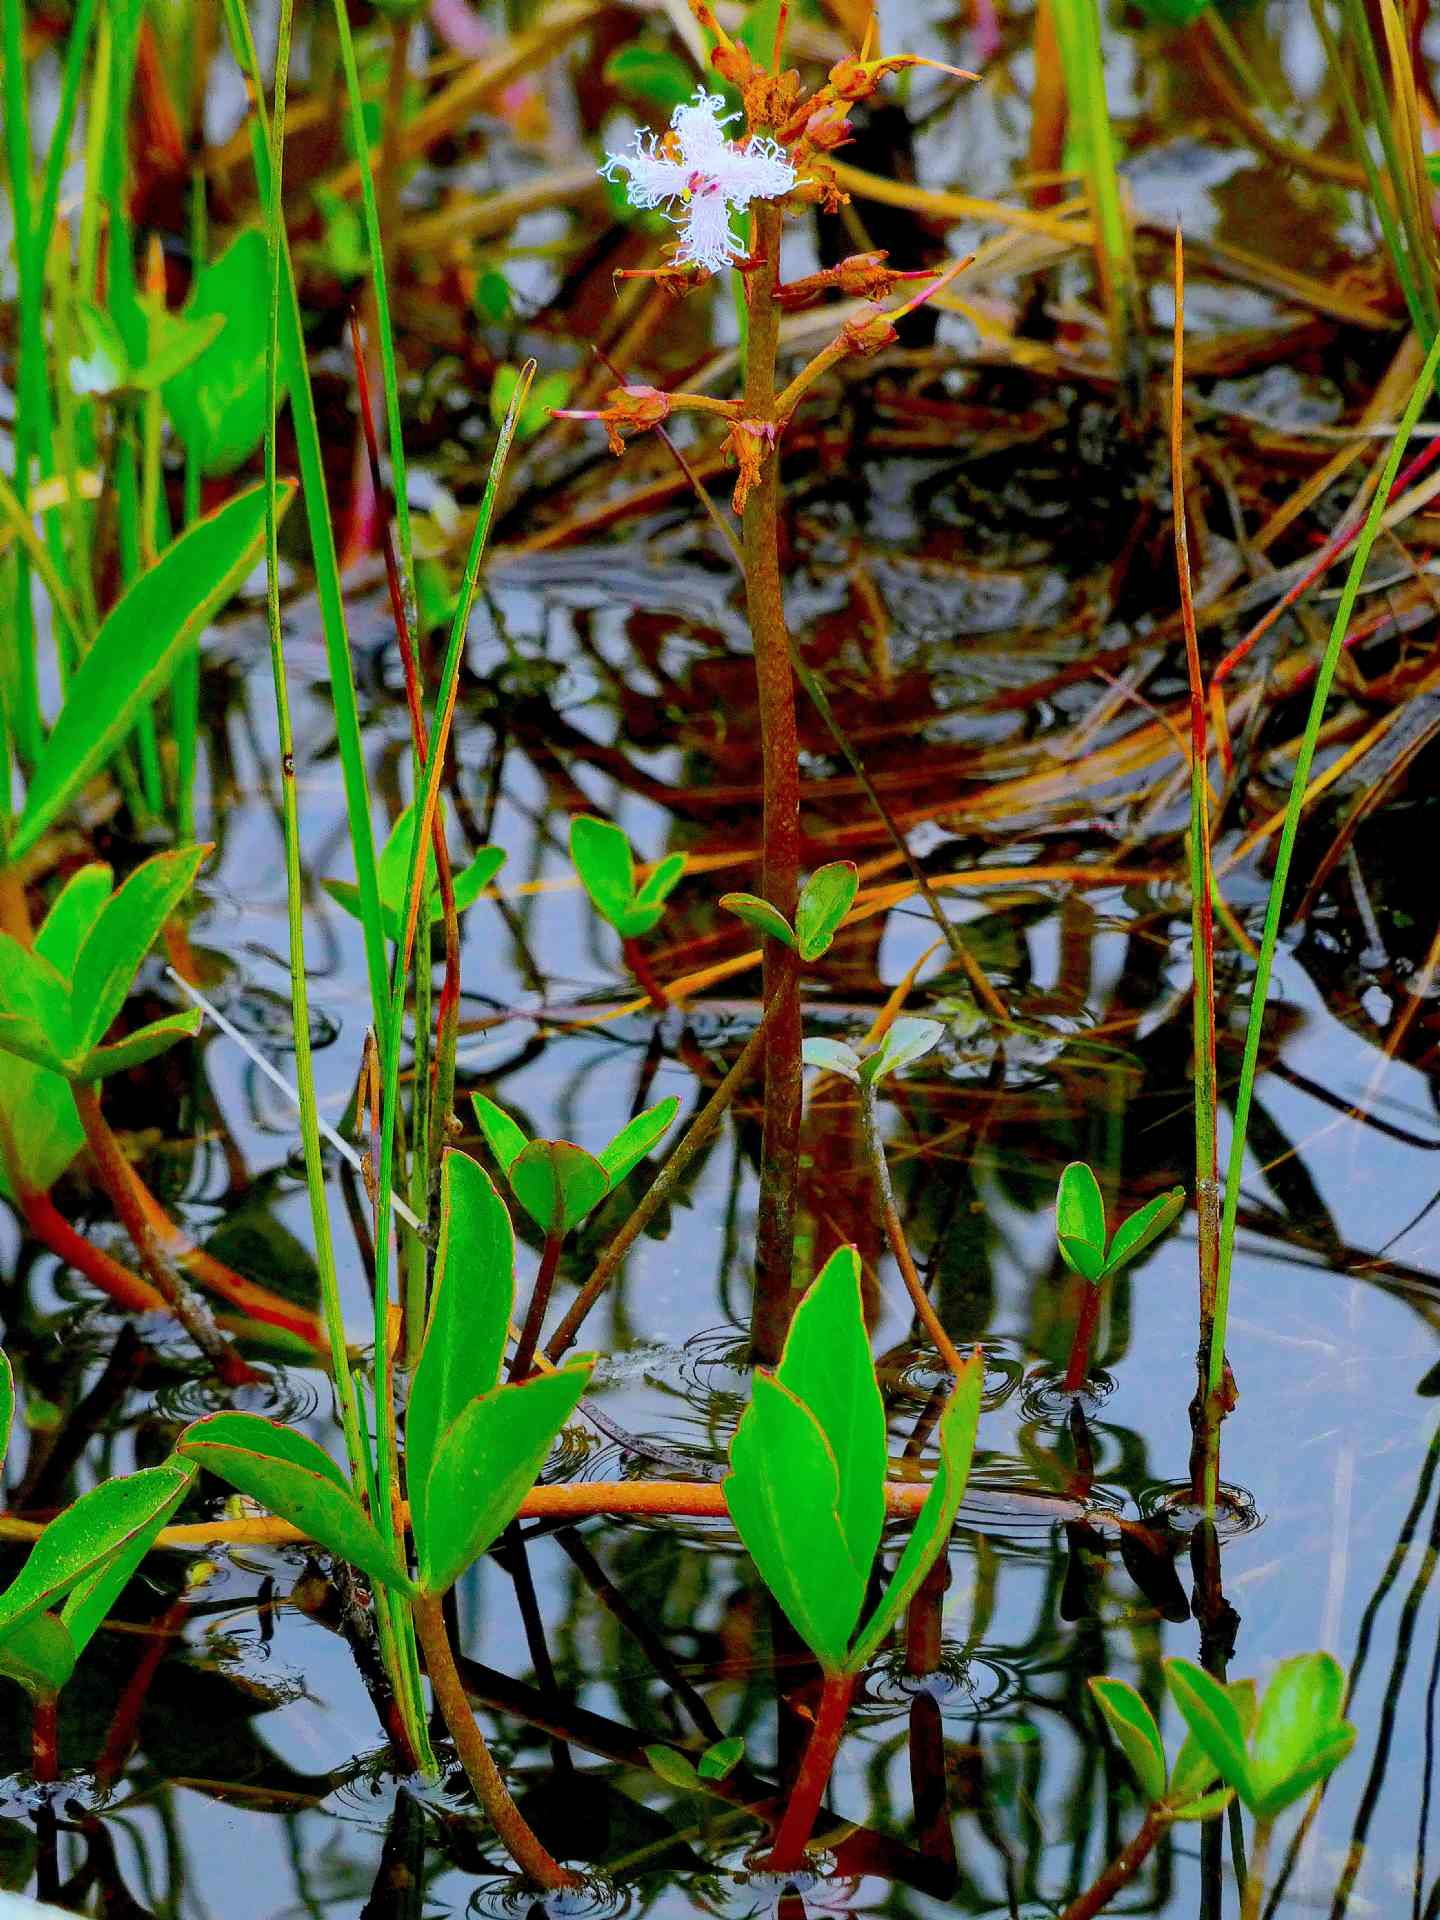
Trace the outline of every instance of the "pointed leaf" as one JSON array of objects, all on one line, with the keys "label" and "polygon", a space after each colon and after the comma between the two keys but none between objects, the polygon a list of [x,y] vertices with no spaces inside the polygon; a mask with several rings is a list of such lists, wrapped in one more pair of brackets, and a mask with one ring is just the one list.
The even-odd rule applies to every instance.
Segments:
[{"label": "pointed leaf", "polygon": [[61,1607],[60,1618],[70,1638],[75,1659],[82,1655],[149,1551],[162,1527],[168,1523],[195,1481],[195,1468],[185,1466],[169,1500],[111,1557],[69,1591]]},{"label": "pointed leaf", "polygon": [[70,1680],[78,1655],[69,1633],[57,1615],[43,1611],[35,1615],[0,1640],[0,1674],[16,1682],[36,1700],[53,1699]]},{"label": "pointed leaf", "polygon": [[1169,1229],[1184,1209],[1186,1197],[1184,1188],[1177,1186],[1169,1192],[1158,1196],[1131,1215],[1118,1227],[1110,1244],[1105,1262],[1105,1273],[1110,1275],[1135,1259]]},{"label": "pointed leaf", "polygon": [[935,1477],[888,1587],[852,1650],[847,1666],[857,1672],[865,1665],[911,1601],[936,1559],[945,1551],[967,1484],[978,1425],[984,1377],[981,1359],[976,1355],[967,1359],[941,1417],[938,1434],[939,1460]]},{"label": "pointed leaf", "polygon": [[309,1438],[257,1415],[222,1412],[190,1425],[177,1440],[176,1450],[289,1521],[329,1551],[404,1593],[414,1590],[393,1549],[383,1540],[334,1461]]},{"label": "pointed leaf", "polygon": [[634,901],[634,863],[629,841],[623,830],[610,823],[585,814],[572,819],[570,831],[571,856],[581,881],[595,908],[618,930]]},{"label": "pointed leaf", "polygon": [[855,1568],[837,1512],[839,1489],[835,1458],[813,1414],[769,1374],[755,1375],[752,1402],[740,1422],[730,1446],[731,1471],[721,1484],[730,1516],[765,1585],[827,1673],[839,1673],[863,1603],[865,1582]]},{"label": "pointed leaf", "polygon": [[423,1529],[415,1538],[422,1585],[432,1595],[443,1594],[507,1527],[542,1468],[561,1428],[572,1414],[589,1381],[595,1360],[587,1355],[560,1370],[501,1387],[470,1403],[440,1438],[423,1500]]},{"label": "pointed leaf", "polygon": [[[258,559],[264,535],[265,488],[257,485],[176,539],[151,568],[140,574],[109,613],[69,685],[62,708],[34,770],[8,855],[13,862],[30,850],[130,730],[139,711],[169,682],[175,663],[229,599]],[[294,495],[293,483],[281,487],[278,508],[283,515]]]},{"label": "pointed leaf", "polygon": [[507,1175],[514,1162],[529,1143],[528,1138],[520,1127],[505,1111],[483,1094],[475,1093],[473,1101],[480,1127],[488,1145],[496,1160]]},{"label": "pointed leaf", "polygon": [[509,1181],[517,1199],[547,1236],[558,1221],[562,1234],[571,1231],[609,1191],[609,1178],[600,1162],[579,1147],[564,1141],[536,1140],[510,1164]]},{"label": "pointed leaf", "polygon": [[17,1578],[0,1598],[0,1638],[6,1637],[23,1623],[52,1606],[64,1593],[91,1574],[170,1506],[176,1487],[188,1484],[188,1476],[181,1466],[167,1464],[104,1482],[84,1494],[46,1526]]},{"label": "pointed leaf", "polygon": [[1165,1798],[1167,1782],[1166,1760],[1160,1733],[1148,1706],[1133,1686],[1123,1680],[1103,1677],[1089,1679],[1089,1687],[1117,1742],[1125,1755],[1148,1803],[1152,1806]]},{"label": "pointed leaf", "polygon": [[695,1770],[702,1781],[722,1780],[728,1777],[745,1754],[745,1743],[742,1736],[735,1735],[714,1743],[704,1751]]},{"label": "pointed leaf", "polygon": [[33,950],[52,965],[65,978],[71,977],[79,952],[112,894],[113,869],[104,863],[90,863],[73,874],[53,903],[36,935]]},{"label": "pointed leaf", "polygon": [[926,1019],[906,1017],[895,1021],[882,1039],[877,1050],[862,1062],[861,1078],[874,1082],[911,1064],[932,1050],[943,1036],[944,1028],[942,1023]]},{"label": "pointed leaf", "polygon": [[[1266,1815],[1282,1809],[1337,1765],[1353,1742],[1354,1732],[1342,1719],[1345,1685],[1344,1673],[1331,1655],[1321,1652],[1297,1655],[1280,1663],[1261,1701],[1250,1748],[1250,1769],[1257,1803]],[[1326,1761],[1322,1772],[1313,1771],[1316,1758]]]},{"label": "pointed leaf", "polygon": [[[1210,1788],[1217,1779],[1217,1768],[1206,1750],[1188,1730],[1170,1775],[1169,1799],[1172,1804],[1190,1801]],[[1246,1678],[1225,1683],[1225,1690],[1237,1710],[1244,1739],[1248,1741],[1257,1711],[1257,1697],[1254,1680]]]},{"label": "pointed leaf", "polygon": [[[380,852],[377,861],[377,884],[386,922],[386,936],[393,941],[398,938],[401,928],[401,917],[404,911],[414,828],[415,810],[413,803],[401,811]],[[435,879],[434,851],[432,845],[426,848],[425,883],[426,889],[433,888]]]},{"label": "pointed leaf", "polygon": [[[503,867],[507,856],[503,849],[495,846],[486,846],[479,849],[471,862],[464,868],[453,875],[453,888],[457,913],[464,913],[483,893]],[[438,887],[431,899],[431,919],[438,922],[443,916]]]},{"label": "pointed leaf", "polygon": [[[634,907],[645,912],[655,910],[655,918],[659,918],[659,910],[684,873],[687,862],[686,855],[677,852],[669,855],[658,862],[636,892],[634,898]],[[647,931],[648,927],[639,930]]]},{"label": "pointed leaf", "polygon": [[813,961],[825,953],[854,901],[859,885],[858,869],[853,862],[841,861],[822,866],[807,882],[798,899],[795,921],[798,950],[803,961]]},{"label": "pointed leaf", "polygon": [[855,1050],[843,1042],[825,1037],[816,1037],[804,1040],[802,1048],[802,1057],[805,1065],[836,1073],[855,1084],[859,1083],[862,1062]]},{"label": "pointed leaf", "polygon": [[699,1784],[699,1776],[695,1767],[686,1755],[671,1747],[657,1743],[645,1747],[643,1751],[651,1769],[660,1779],[672,1786],[685,1791],[695,1791]]},{"label": "pointed leaf", "polygon": [[413,1377],[405,1425],[407,1479],[417,1533],[422,1530],[425,1491],[440,1438],[469,1402],[497,1386],[514,1300],[514,1238],[508,1211],[490,1180],[474,1160],[453,1149],[444,1155],[440,1188],[440,1222],[430,1314],[421,1355]]},{"label": "pointed leaf", "polygon": [[166,410],[177,433],[188,450],[197,455],[207,476],[231,472],[253,453],[263,436],[266,419],[265,350],[269,292],[268,254],[264,235],[256,227],[242,230],[215,259],[198,267],[184,314],[192,320],[215,314],[225,318],[222,332],[197,360],[168,382],[163,393]]},{"label": "pointed leaf", "polygon": [[1240,1710],[1223,1685],[1200,1667],[1178,1656],[1164,1660],[1166,1683],[1175,1704],[1200,1746],[1204,1749],[1224,1783],[1234,1788],[1248,1807],[1254,1808],[1244,1728]]},{"label": "pointed leaf", "polygon": [[763,936],[769,935],[794,951],[797,945],[795,934],[782,914],[765,900],[747,892],[730,892],[720,897],[719,906],[735,914]]},{"label": "pointed leaf", "polygon": [[662,1137],[672,1124],[679,1108],[679,1098],[672,1096],[635,1117],[599,1154],[598,1161],[607,1174],[611,1189],[617,1186]]},{"label": "pointed leaf", "polygon": [[165,920],[189,890],[210,848],[199,846],[156,855],[139,866],[104,906],[77,957],[72,987],[78,1053],[85,1054],[102,1040],[132,988],[138,968],[158,936]]},{"label": "pointed leaf", "polygon": [[30,1018],[8,1012],[0,1012],[0,1050],[40,1068],[61,1072],[67,1063],[55,1050],[47,1031]]},{"label": "pointed leaf", "polygon": [[884,1525],[887,1454],[885,1414],[864,1319],[859,1258],[853,1246],[837,1249],[803,1297],[794,1315],[774,1378],[807,1408],[818,1424],[835,1459],[838,1477],[837,1514],[855,1572],[867,1582]]},{"label": "pointed leaf", "polygon": [[1106,1225],[1103,1199],[1096,1176],[1085,1162],[1071,1162],[1063,1170],[1058,1187],[1056,1205],[1056,1233],[1062,1256],[1076,1271],[1084,1271],[1075,1264],[1072,1249],[1077,1242],[1096,1251],[1100,1257],[1102,1271],[1106,1244]]},{"label": "pointed leaf", "polygon": [[0,1043],[44,1065],[63,1058],[70,1049],[73,1018],[68,974],[62,975],[52,963],[28,949],[8,933],[0,932],[0,1016],[5,1022],[6,1036]]},{"label": "pointed leaf", "polygon": [[72,1077],[81,1081],[95,1081],[142,1064],[183,1040],[196,1037],[203,1023],[203,1011],[198,1008],[190,1008],[142,1027],[114,1043],[93,1048],[72,1070]]},{"label": "pointed leaf", "polygon": [[1229,1788],[1223,1788],[1183,1802],[1170,1808],[1170,1819],[1191,1822],[1200,1822],[1211,1818],[1224,1811],[1235,1797],[1233,1790]]}]

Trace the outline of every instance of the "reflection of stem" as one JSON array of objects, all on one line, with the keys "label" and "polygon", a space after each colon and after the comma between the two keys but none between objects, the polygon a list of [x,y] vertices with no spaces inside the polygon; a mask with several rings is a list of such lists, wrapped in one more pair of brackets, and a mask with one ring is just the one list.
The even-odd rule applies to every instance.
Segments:
[{"label": "reflection of stem", "polygon": [[[800,852],[799,772],[794,693],[779,563],[779,455],[772,450],[745,502],[742,525],[747,611],[754,647],[763,772],[763,895],[787,920],[794,920]],[[751,1343],[758,1360],[776,1362],[790,1314],[802,1096],[801,1029],[798,975],[792,953],[772,936],[765,940],[764,995],[766,1010],[775,1009],[765,1063],[765,1098],[756,1253],[756,1289]],[[775,423],[775,371],[780,315],[776,299],[782,220],[778,203],[756,202],[753,249],[757,263],[746,278],[749,325],[743,409],[747,421]]]},{"label": "reflection of stem", "polygon": [[1102,1302],[1100,1283],[1087,1281],[1080,1311],[1077,1317],[1071,1348],[1062,1387],[1064,1392],[1077,1393],[1083,1387],[1089,1368],[1091,1349]]},{"label": "reflection of stem", "polygon": [[1241,1920],[1259,1920],[1263,1896],[1268,1857],[1273,1829],[1273,1820],[1256,1817],[1248,1872],[1245,1880],[1241,1911]]},{"label": "reflection of stem", "polygon": [[813,1730],[807,1743],[795,1784],[767,1859],[768,1869],[787,1872],[801,1866],[830,1777],[843,1733],[854,1686],[854,1675],[826,1673],[823,1678],[822,1690]]},{"label": "reflection of stem", "polygon": [[1150,1807],[1140,1829],[1122,1851],[1114,1858],[1090,1887],[1065,1909],[1062,1920],[1094,1920],[1109,1902],[1136,1874],[1153,1849],[1165,1824],[1157,1807]]},{"label": "reflection of stem", "polygon": [[573,1343],[581,1325],[633,1244],[657,1211],[672,1194],[693,1159],[710,1140],[724,1114],[750,1074],[770,1018],[768,1009],[759,1025],[617,1235],[604,1252],[591,1275],[558,1326],[547,1348],[548,1358],[556,1364]]},{"label": "reflection of stem", "polygon": [[545,1890],[556,1891],[581,1885],[579,1877],[561,1867],[533,1831],[515,1803],[489,1751],[472,1710],[451,1651],[440,1597],[420,1594],[411,1601],[411,1613],[424,1654],[434,1696],[470,1782],[496,1832],[521,1871]]},{"label": "reflection of stem", "polygon": [[873,1080],[861,1080],[860,1097],[864,1139],[881,1206],[886,1235],[917,1315],[951,1372],[958,1379],[965,1363],[942,1324],[918,1276],[895,1203],[884,1147],[880,1136],[876,1087]]},{"label": "reflection of stem", "polygon": [[94,1085],[75,1083],[72,1088],[76,1109],[100,1177],[153,1285],[228,1387],[255,1382],[257,1375],[221,1335],[205,1305],[196,1298],[155,1235],[133,1187],[131,1169],[118,1142],[104,1118]]},{"label": "reflection of stem", "polygon": [[[563,1244],[563,1225],[553,1225],[546,1236],[541,1260],[532,1291],[526,1318],[512,1360],[508,1378],[512,1381],[524,1380],[531,1371],[556,1273]],[[558,1176],[555,1181],[557,1214],[563,1212],[563,1197]]]}]

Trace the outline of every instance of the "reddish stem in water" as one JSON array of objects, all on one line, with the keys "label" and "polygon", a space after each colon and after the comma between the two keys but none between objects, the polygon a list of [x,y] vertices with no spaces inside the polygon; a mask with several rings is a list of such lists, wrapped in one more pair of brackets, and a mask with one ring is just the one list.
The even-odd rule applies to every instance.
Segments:
[{"label": "reddish stem in water", "polygon": [[1083,1388],[1089,1371],[1091,1350],[1102,1303],[1102,1290],[1099,1283],[1086,1282],[1084,1295],[1077,1319],[1066,1370],[1062,1385],[1064,1392],[1077,1393]]},{"label": "reddish stem in water", "polygon": [[666,1011],[670,1004],[669,997],[664,987],[655,976],[639,939],[628,937],[622,941],[624,958],[629,969],[657,1012]]},{"label": "reddish stem in water", "polygon": [[1135,1876],[1157,1842],[1165,1824],[1157,1808],[1152,1807],[1135,1836],[1109,1864],[1092,1885],[1065,1910],[1062,1920],[1095,1920],[1114,1896]]},{"label": "reddish stem in water", "polygon": [[554,1281],[563,1244],[563,1227],[553,1229],[547,1234],[527,1313],[510,1367],[509,1380],[516,1381],[526,1378],[531,1371]]},{"label": "reddish stem in water", "polygon": [[32,1722],[32,1769],[35,1782],[42,1784],[52,1784],[59,1778],[58,1744],[58,1695],[49,1695],[35,1698]]},{"label": "reddish stem in water", "polygon": [[855,1685],[854,1675],[825,1673],[814,1726],[788,1803],[765,1863],[769,1870],[780,1872],[794,1871],[804,1865],[804,1856],[832,1773]]}]

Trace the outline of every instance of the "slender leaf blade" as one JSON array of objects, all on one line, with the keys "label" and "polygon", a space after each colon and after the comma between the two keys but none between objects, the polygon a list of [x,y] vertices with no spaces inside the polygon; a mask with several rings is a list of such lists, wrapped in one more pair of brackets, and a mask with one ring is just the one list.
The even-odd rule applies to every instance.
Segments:
[{"label": "slender leaf blade", "polygon": [[1184,1188],[1178,1186],[1168,1192],[1157,1196],[1126,1219],[1117,1229],[1111,1241],[1105,1261],[1105,1274],[1112,1274],[1135,1259],[1169,1229],[1184,1209],[1186,1197]]},{"label": "slender leaf blade", "polygon": [[1167,1768],[1163,1742],[1150,1709],[1134,1687],[1123,1680],[1107,1677],[1089,1679],[1090,1691],[1126,1758],[1149,1804],[1153,1805],[1165,1798],[1167,1784]]},{"label": "slender leaf blade", "polygon": [[76,1659],[82,1654],[150,1550],[161,1528],[167,1524],[185,1497],[195,1479],[195,1468],[186,1466],[178,1479],[172,1495],[126,1543],[96,1570],[71,1588],[61,1606],[60,1618],[67,1631]]},{"label": "slender leaf blade", "polygon": [[1194,1663],[1174,1655],[1164,1661],[1166,1683],[1175,1704],[1200,1747],[1206,1752],[1224,1783],[1234,1788],[1246,1805],[1255,1810],[1242,1713],[1224,1686]]},{"label": "slender leaf blade", "polygon": [[746,892],[730,892],[721,896],[718,903],[720,907],[734,914],[760,934],[772,937],[793,951],[797,946],[796,936],[789,923],[779,911],[764,899]]},{"label": "slender leaf blade", "polygon": [[654,1147],[673,1123],[679,1108],[679,1098],[672,1096],[636,1116],[598,1155],[598,1161],[607,1174],[611,1188],[615,1188]]},{"label": "slender leaf blade", "polygon": [[528,1137],[510,1115],[485,1095],[477,1092],[472,1098],[482,1133],[495,1159],[508,1176],[511,1166],[529,1143]]}]

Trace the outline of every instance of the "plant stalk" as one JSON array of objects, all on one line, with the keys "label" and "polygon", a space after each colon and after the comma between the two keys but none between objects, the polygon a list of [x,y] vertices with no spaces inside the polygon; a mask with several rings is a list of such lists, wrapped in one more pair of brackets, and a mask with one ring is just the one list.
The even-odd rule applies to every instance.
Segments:
[{"label": "plant stalk", "polygon": [[[551,1226],[546,1235],[541,1259],[534,1283],[525,1321],[512,1359],[508,1377],[511,1382],[524,1380],[533,1370],[533,1364],[556,1274],[563,1245],[563,1224]],[[557,1180],[557,1213],[563,1210],[559,1201],[559,1185]]]},{"label": "plant stalk", "polygon": [[1153,1805],[1147,1812],[1144,1822],[1133,1838],[1107,1866],[1089,1888],[1065,1909],[1062,1920],[1095,1920],[1117,1893],[1133,1879],[1156,1845],[1165,1823],[1159,1809]]},{"label": "plant stalk", "polygon": [[804,1751],[795,1784],[765,1862],[769,1870],[785,1872],[801,1867],[839,1749],[855,1683],[854,1674],[825,1672],[813,1729]]},{"label": "plant stalk", "polygon": [[32,1722],[32,1773],[37,1784],[53,1784],[59,1777],[58,1734],[58,1694],[48,1694],[34,1699]]},{"label": "plant stalk", "polygon": [[1255,1821],[1247,1873],[1245,1878],[1240,1920],[1260,1920],[1268,1861],[1273,1829],[1273,1820],[1257,1817]]},{"label": "plant stalk", "polygon": [[[754,647],[763,774],[762,895],[790,922],[797,901],[800,852],[799,768],[794,690],[779,561],[779,449],[772,449],[743,508],[742,535],[747,611]],[[757,1361],[777,1363],[793,1305],[792,1281],[802,1099],[801,1022],[798,973],[794,953],[771,936],[764,943],[764,999],[771,1030],[765,1057],[763,1132],[751,1344]],[[753,252],[758,259],[746,278],[749,334],[742,410],[746,420],[773,427],[776,422],[776,360],[781,312],[775,296],[778,279],[782,216],[778,204],[756,202]]]},{"label": "plant stalk", "polygon": [[864,1141],[878,1195],[887,1239],[918,1318],[956,1380],[961,1377],[965,1363],[944,1327],[919,1278],[896,1206],[883,1143],[880,1135],[876,1087],[872,1080],[861,1080],[860,1095]]},{"label": "plant stalk", "polygon": [[495,1831],[522,1872],[546,1891],[558,1891],[583,1885],[579,1876],[560,1866],[529,1825],[515,1803],[495,1763],[477,1723],[453,1657],[444,1620],[442,1599],[418,1593],[411,1601],[411,1614],[424,1656],[434,1696],[468,1778]]},{"label": "plant stalk", "polygon": [[1084,1298],[1077,1318],[1062,1388],[1066,1393],[1077,1393],[1083,1388],[1089,1369],[1092,1346],[1102,1303],[1102,1289],[1099,1283],[1086,1282]]}]

